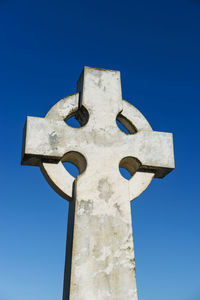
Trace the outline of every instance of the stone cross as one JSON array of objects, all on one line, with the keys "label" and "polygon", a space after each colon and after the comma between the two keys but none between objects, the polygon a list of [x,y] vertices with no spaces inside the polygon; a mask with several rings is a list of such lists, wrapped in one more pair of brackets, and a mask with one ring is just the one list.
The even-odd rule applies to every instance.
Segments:
[{"label": "stone cross", "polygon": [[[45,118],[27,117],[24,133],[24,139],[21,164],[39,166],[44,176],[57,193],[70,202],[69,208],[66,259],[63,294],[63,300],[137,300],[137,295],[130,202],[144,191],[150,183],[153,177],[162,178],[174,168],[174,162],[172,134],[153,131],[146,119],[135,107],[122,99],[121,89],[120,72],[108,70],[85,67],[78,81],[76,93],[59,101],[47,114]],[[80,174],[75,180],[66,170],[63,165],[65,161],[73,163],[78,167]],[[67,125],[65,121],[74,115],[81,124],[82,128],[73,128]],[[119,167],[124,167],[131,173],[132,177],[129,181],[122,177],[119,171]],[[127,129],[130,134],[123,133],[117,126],[116,120],[120,121]]]}]

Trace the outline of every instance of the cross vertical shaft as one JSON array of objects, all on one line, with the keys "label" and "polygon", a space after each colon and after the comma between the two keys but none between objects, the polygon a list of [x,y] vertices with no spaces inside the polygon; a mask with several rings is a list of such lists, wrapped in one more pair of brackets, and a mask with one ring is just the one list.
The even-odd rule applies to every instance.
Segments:
[{"label": "cross vertical shaft", "polygon": [[110,299],[114,300],[137,299],[134,257],[132,234],[130,202],[124,199],[128,199],[128,184],[126,190],[124,184],[113,184],[117,177],[111,178],[105,173],[88,185],[77,181],[76,185],[74,219],[73,239],[71,272],[70,295],[69,299]]},{"label": "cross vertical shaft", "polygon": [[[119,163],[119,157],[117,148],[113,156],[113,145],[120,139],[121,133],[116,124],[116,117],[122,108],[121,88],[119,72],[90,69],[86,69],[82,75],[81,102],[87,109],[89,113],[89,118],[88,125],[93,131],[93,145],[88,151],[86,156],[87,162],[87,167],[84,173],[77,178],[74,187],[74,211],[70,210],[69,219],[69,224],[71,224],[72,214],[75,218],[70,230],[73,233],[68,240],[69,245],[72,244],[72,253],[67,253],[67,261],[70,256],[73,258],[71,262],[71,272],[69,298],[65,294],[63,300],[89,299],[102,300],[137,300],[137,295],[132,231],[128,184],[121,176],[118,169]],[[67,279],[69,282],[69,275]]]}]

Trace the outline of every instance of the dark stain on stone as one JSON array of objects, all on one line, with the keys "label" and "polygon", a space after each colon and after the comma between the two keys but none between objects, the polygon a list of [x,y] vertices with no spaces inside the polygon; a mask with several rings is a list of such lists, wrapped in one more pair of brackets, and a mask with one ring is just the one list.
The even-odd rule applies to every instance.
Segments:
[{"label": "dark stain on stone", "polygon": [[97,257],[101,256],[101,248],[99,246],[95,245],[94,244],[93,250],[92,250],[95,257],[95,258],[99,258]]},{"label": "dark stain on stone", "polygon": [[102,80],[101,77],[98,81],[98,85],[100,89],[102,86]]},{"label": "dark stain on stone", "polygon": [[121,212],[119,204],[115,203],[115,205],[114,205],[121,216]]},{"label": "dark stain on stone", "polygon": [[99,196],[100,198],[106,200],[104,201],[108,201],[112,194],[113,194],[112,187],[107,178],[102,178],[100,181],[99,179],[98,190],[100,192]]},{"label": "dark stain on stone", "polygon": [[90,200],[84,201],[86,200],[80,200],[82,201],[78,202],[78,212],[79,210],[80,214],[91,215],[91,214],[93,210],[93,202]]},{"label": "dark stain on stone", "polygon": [[131,268],[130,269],[134,271],[135,271],[135,258],[131,258],[133,259],[130,259]]}]

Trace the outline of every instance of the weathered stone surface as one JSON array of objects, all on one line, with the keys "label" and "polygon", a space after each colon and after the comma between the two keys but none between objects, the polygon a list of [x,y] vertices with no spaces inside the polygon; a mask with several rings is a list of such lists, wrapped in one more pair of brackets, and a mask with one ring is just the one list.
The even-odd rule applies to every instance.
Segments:
[{"label": "weathered stone surface", "polygon": [[[66,259],[63,300],[94,300],[137,300],[137,295],[130,204],[130,200],[134,199],[147,188],[153,177],[162,178],[174,168],[173,143],[171,134],[153,131],[146,119],[137,109],[121,98],[120,72],[85,67],[78,82],[77,93],[58,102],[49,112],[44,119],[40,118],[28,117],[26,123],[24,131],[24,143],[22,157],[22,164],[40,166],[43,174],[55,191],[70,202]],[[81,173],[74,182],[74,178],[67,173],[62,163],[64,160],[76,164]],[[69,127],[64,121],[73,113],[82,125],[80,129]],[[120,174],[118,166],[127,168],[133,176],[128,182]],[[131,132],[128,136],[117,127],[116,118]]]}]

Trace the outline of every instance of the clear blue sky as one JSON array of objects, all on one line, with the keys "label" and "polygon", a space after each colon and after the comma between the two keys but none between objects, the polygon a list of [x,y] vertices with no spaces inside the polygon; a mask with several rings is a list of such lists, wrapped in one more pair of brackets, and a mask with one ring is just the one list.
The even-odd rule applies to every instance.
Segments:
[{"label": "clear blue sky", "polygon": [[185,0],[151,1],[147,0],[101,1],[87,0],[83,1],[45,0],[24,1],[0,0],[0,88],[1,110],[1,170],[0,174],[1,190],[0,215],[0,300],[62,300],[62,289],[68,204],[51,189],[37,167],[20,167],[22,132],[26,115],[43,117],[52,105],[62,98],[75,92],[77,79],[84,65],[117,70],[121,70],[123,97],[137,107],[147,118],[154,130],[170,132],[174,133],[176,169],[162,180],[155,179],[149,188],[132,204],[137,280],[139,300],[200,300],[200,214],[199,153],[200,68],[200,0]]}]

